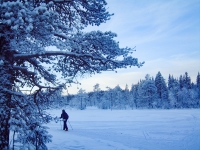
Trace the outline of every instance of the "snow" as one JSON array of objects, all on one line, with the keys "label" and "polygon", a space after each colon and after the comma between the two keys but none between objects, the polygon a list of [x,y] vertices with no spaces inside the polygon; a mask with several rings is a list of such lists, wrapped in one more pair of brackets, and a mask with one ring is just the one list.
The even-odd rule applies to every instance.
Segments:
[{"label": "snow", "polygon": [[[74,150],[162,150],[189,150],[187,149],[196,150],[200,150],[200,109],[169,110],[103,110],[91,107],[84,110],[78,110],[70,108],[65,109],[69,116],[69,120],[68,125],[69,131],[67,132],[62,130],[62,122],[57,123],[53,121],[48,124],[49,129],[49,133],[53,136],[52,142],[47,144],[49,150],[59,150],[63,149]],[[51,110],[48,112],[55,116],[60,116],[62,110]]]}]

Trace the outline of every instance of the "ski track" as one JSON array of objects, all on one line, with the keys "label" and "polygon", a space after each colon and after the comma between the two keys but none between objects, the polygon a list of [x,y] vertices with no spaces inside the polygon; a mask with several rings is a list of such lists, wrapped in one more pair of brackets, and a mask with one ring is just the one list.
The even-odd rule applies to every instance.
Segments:
[{"label": "ski track", "polygon": [[[47,143],[49,150],[116,150],[169,150],[171,149],[176,150],[200,150],[200,110],[176,110],[172,111],[164,110],[150,111],[142,112],[143,110],[134,111],[134,117],[130,114],[129,110],[126,114],[125,110],[109,112],[109,111],[98,110],[98,114],[97,112],[92,113],[92,111],[83,110],[82,112],[73,110],[74,111],[68,111],[70,116],[70,122],[73,128],[73,131],[68,123],[69,132],[62,131],[59,121],[58,123],[52,122],[48,124],[50,134],[53,135],[52,143]],[[73,118],[72,119],[73,113],[77,115],[77,112],[85,114],[85,121]],[[122,116],[125,114],[124,119],[120,116],[118,118],[114,117],[111,121],[107,118],[110,114],[108,113],[116,114],[116,116],[121,113],[122,111]],[[96,121],[96,116],[101,118],[99,120],[101,121]],[[145,118],[145,113],[148,115]],[[149,116],[153,117],[150,120]],[[101,117],[101,115],[105,116],[107,117]],[[176,115],[173,115],[175,111]],[[136,119],[134,121],[132,117]]]}]

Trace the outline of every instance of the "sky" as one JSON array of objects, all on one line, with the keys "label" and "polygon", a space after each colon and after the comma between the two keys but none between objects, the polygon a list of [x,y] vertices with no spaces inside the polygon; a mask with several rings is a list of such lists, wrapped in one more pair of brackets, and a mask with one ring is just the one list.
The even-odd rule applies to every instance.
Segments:
[{"label": "sky", "polygon": [[101,74],[91,75],[93,76],[87,75],[83,78],[79,79],[80,85],[74,85],[68,89],[68,94],[75,94],[81,88],[87,92],[93,91],[94,85],[98,83],[103,91],[108,87],[113,88],[118,85],[124,90],[126,83],[130,89],[132,84],[137,84],[140,79],[144,79],[146,74],[148,74],[155,78],[159,70],[167,83],[169,74],[177,78],[187,72],[191,78],[192,82],[196,83],[196,78],[199,71],[200,73],[200,0],[158,0],[107,0],[107,8],[110,13],[114,13],[110,20],[98,27],[87,27],[86,31],[98,30],[103,31],[111,31],[117,33],[115,40],[119,42],[120,47],[131,47],[136,49],[132,56],[138,58],[139,62],[145,61],[144,66],[140,68],[134,67],[126,69],[121,69],[117,70],[117,73],[113,72],[102,72]]}]

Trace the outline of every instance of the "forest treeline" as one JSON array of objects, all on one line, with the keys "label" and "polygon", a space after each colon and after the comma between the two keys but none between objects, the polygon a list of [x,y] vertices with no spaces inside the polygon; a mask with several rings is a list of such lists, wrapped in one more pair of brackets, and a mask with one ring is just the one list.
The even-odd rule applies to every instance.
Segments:
[{"label": "forest treeline", "polygon": [[127,85],[123,90],[119,85],[114,88],[107,88],[107,90],[101,90],[99,84],[94,85],[94,88],[92,92],[86,92],[81,88],[76,95],[72,95],[62,96],[56,101],[52,99],[49,101],[53,106],[57,106],[70,105],[71,107],[75,107],[79,109],[84,109],[88,106],[96,106],[102,109],[137,109],[144,108],[153,109],[157,108],[161,109],[182,108],[200,108],[200,76],[199,72],[196,79],[196,83],[191,82],[191,78],[189,76],[187,72],[178,78],[174,78],[173,75],[169,75],[167,83],[160,72],[158,72],[155,78],[147,74],[144,79],[140,80],[137,84],[132,84],[130,90]]}]

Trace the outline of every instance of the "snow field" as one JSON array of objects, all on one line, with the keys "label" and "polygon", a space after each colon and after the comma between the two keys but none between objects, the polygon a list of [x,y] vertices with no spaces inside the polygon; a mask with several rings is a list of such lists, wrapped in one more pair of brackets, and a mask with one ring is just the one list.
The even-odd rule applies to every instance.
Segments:
[{"label": "snow field", "polygon": [[[49,133],[53,136],[52,143],[47,143],[49,150],[121,150],[191,150],[200,150],[200,109],[171,110],[103,110],[91,107],[84,110],[78,110],[70,108],[65,109],[69,116],[69,120],[68,124],[69,132],[63,131],[62,128],[62,122],[56,123],[53,121],[47,125],[49,128]],[[54,116],[58,116],[59,117],[61,113],[62,108],[61,110],[52,110],[48,111]]]}]

